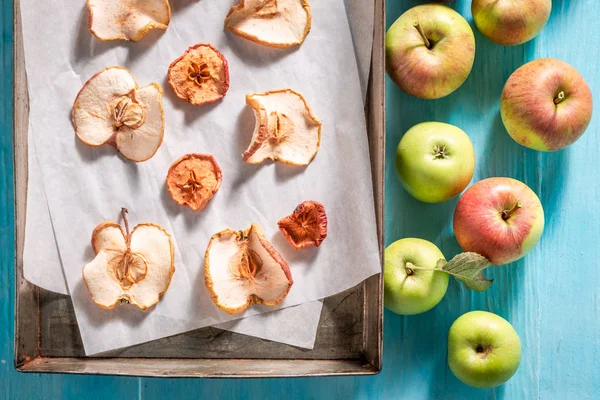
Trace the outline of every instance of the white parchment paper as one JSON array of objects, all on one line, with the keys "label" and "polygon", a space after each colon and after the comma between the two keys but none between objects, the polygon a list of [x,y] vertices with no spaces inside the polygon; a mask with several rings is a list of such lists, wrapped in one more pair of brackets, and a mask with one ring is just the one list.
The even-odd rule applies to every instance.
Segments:
[{"label": "white parchment paper", "polygon": [[[30,86],[32,134],[38,148],[42,174],[60,253],[87,353],[93,353],[134,344],[232,318],[217,310],[203,288],[201,258],[211,233],[226,227],[241,228],[257,220],[291,264],[296,283],[283,307],[328,296],[355,284],[379,270],[367,149],[359,84],[349,31],[342,4],[335,1],[314,5],[313,31],[300,49],[289,51],[266,49],[222,32],[222,18],[231,4],[205,1],[173,5],[174,13],[170,29],[163,35],[154,33],[139,43],[100,43],[87,33],[87,14],[68,5],[60,8],[28,1],[22,2],[27,71]],[[175,99],[167,86],[165,100],[167,127],[165,143],[152,161],[137,165],[121,160],[110,148],[92,149],[76,141],[68,116],[72,101],[84,80],[106,65],[120,64],[130,68],[142,86],[154,80],[164,83],[167,65],[190,45],[198,41],[208,41],[217,46],[229,59],[232,76],[232,87],[225,100],[214,106],[195,108]],[[171,287],[159,305],[148,314],[125,307],[110,311],[100,310],[92,304],[81,280],[81,266],[90,260],[89,234],[98,221],[116,218],[122,204],[130,209],[131,222],[154,221],[174,234],[177,251],[177,270]],[[253,127],[252,114],[243,106],[243,94],[281,87],[290,87],[303,92],[324,124],[322,151],[308,168],[300,169],[271,164],[260,167],[246,166],[238,155],[247,144]],[[174,205],[164,191],[164,173],[174,159],[189,151],[206,151],[216,155],[223,169],[226,183],[203,214],[193,214]],[[330,238],[319,251],[293,252],[276,232],[275,221],[292,210],[294,205],[307,198],[321,199],[330,212]],[[211,18],[198,25],[198,15]],[[257,307],[243,315],[265,311]],[[347,234],[356,230],[360,235]]]},{"label": "white parchment paper", "polygon": [[[23,266],[25,278],[30,282],[47,290],[68,295],[68,289],[65,281],[48,208],[39,165],[31,136],[31,130],[29,130],[29,172],[26,229]],[[284,309],[217,325],[217,327],[239,333],[306,348],[313,348],[322,306],[322,301],[315,301]],[[373,1],[359,0],[346,0],[346,4],[359,71],[363,98],[366,93],[372,51],[373,13]]]},{"label": "white parchment paper", "polygon": [[[62,266],[48,210],[40,167],[37,158],[34,143],[29,132],[29,146],[28,161],[29,165],[27,213],[24,252],[24,275],[27,280],[46,289],[65,294],[69,293],[64,278]],[[279,310],[216,325],[215,327],[238,333],[309,349],[314,347],[315,340],[322,307],[322,301],[318,300]],[[190,329],[194,329],[194,324],[192,320]]]}]

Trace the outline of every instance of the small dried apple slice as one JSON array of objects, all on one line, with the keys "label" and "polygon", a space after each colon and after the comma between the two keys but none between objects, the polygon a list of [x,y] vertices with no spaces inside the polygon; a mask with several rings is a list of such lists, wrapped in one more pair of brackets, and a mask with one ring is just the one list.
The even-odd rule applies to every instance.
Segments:
[{"label": "small dried apple slice", "polygon": [[137,41],[143,38],[147,33],[153,29],[167,29],[170,21],[170,16],[171,12],[168,0],[87,0],[87,6],[89,13],[89,29],[97,38],[104,41],[111,40],[126,40]]},{"label": "small dried apple slice", "polygon": [[309,33],[311,26],[311,10],[307,0],[241,0],[240,4],[232,7],[226,17],[225,28],[240,36],[257,43],[272,47],[285,48],[301,44]]},{"label": "small dried apple slice", "polygon": [[246,95],[246,102],[254,111],[256,119],[255,129],[250,146],[242,155],[243,160],[250,164],[258,164],[268,159],[294,165],[308,165],[313,159],[320,147],[321,129],[322,123],[315,117],[303,96],[290,89],[284,89],[258,94]]},{"label": "small dried apple slice", "polygon": [[209,44],[199,43],[187,49],[185,53],[170,64],[168,72],[168,82],[178,97],[194,105],[201,105],[217,101],[225,96],[229,87],[229,73],[227,60],[218,50]]},{"label": "small dried apple slice", "polygon": [[119,302],[130,303],[144,310],[156,304],[168,288],[175,270],[174,265],[174,251],[170,236],[164,229],[157,225],[149,223],[138,224],[130,234],[126,211],[123,207],[122,212],[125,228],[125,233],[119,224],[112,222],[103,222],[94,229],[91,240],[93,249],[96,255],[95,259],[83,267],[83,279],[94,302],[103,308],[112,309]]},{"label": "small dried apple slice", "polygon": [[166,181],[168,191],[175,202],[180,205],[185,205],[195,211],[203,210],[208,202],[220,188],[222,181],[222,171],[213,155],[192,153],[183,156],[174,162],[169,169]]},{"label": "small dried apple slice", "polygon": [[115,146],[124,157],[132,161],[139,162],[149,160],[156,152],[164,139],[164,112],[162,102],[162,89],[156,82],[140,89],[132,75],[124,68],[115,66],[106,68],[97,73],[86,82],[78,94],[73,106],[72,113],[73,124],[77,135],[83,142],[91,146],[98,146],[108,143]]},{"label": "small dried apple slice", "polygon": [[257,224],[252,224],[250,228],[242,231],[224,230],[212,236],[205,254],[205,283],[215,304],[221,309],[231,314],[242,312],[250,305],[257,304],[272,306],[279,304],[285,299],[290,290],[293,283],[291,273],[287,264],[273,246],[266,238]]},{"label": "small dried apple slice", "polygon": [[284,236],[297,250],[312,246],[319,247],[327,235],[327,218],[324,206],[320,203],[315,201],[305,201],[296,207],[293,213],[285,217],[278,222],[278,227]]}]

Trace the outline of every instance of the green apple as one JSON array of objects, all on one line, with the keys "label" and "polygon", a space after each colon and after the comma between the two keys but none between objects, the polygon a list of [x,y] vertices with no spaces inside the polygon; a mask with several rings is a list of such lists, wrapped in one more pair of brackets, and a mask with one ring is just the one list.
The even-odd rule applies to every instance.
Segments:
[{"label": "green apple", "polygon": [[444,258],[439,248],[429,241],[413,238],[406,238],[394,242],[386,248],[384,256],[384,291],[385,307],[398,314],[407,315],[419,314],[429,310],[439,303],[446,293],[449,279],[448,274],[441,272],[429,270],[419,270],[411,269],[411,265],[426,268],[437,268],[437,261]]},{"label": "green apple", "polygon": [[510,323],[501,317],[492,313],[483,311],[473,311],[462,315],[451,326],[448,338],[448,360],[449,366],[454,375],[465,384],[479,388],[492,388],[504,383],[512,377],[519,367],[521,356],[521,343],[518,335]]},{"label": "green apple", "polygon": [[528,41],[534,38],[542,29],[546,24],[551,14],[552,0],[528,0],[524,1],[506,0],[473,0],[471,6],[471,10],[474,21],[477,27],[484,36],[496,43],[507,46],[517,45]]},{"label": "green apple", "polygon": [[472,144],[466,133],[457,127],[449,124],[437,122],[425,122],[414,126],[406,132],[399,143],[396,153],[396,169],[403,187],[415,198],[424,202],[435,203],[445,201],[459,194],[467,187],[473,176],[475,165],[475,156]]},{"label": "green apple", "polygon": [[458,13],[449,7],[439,4],[426,4],[411,8],[399,17],[389,29],[386,35],[386,68],[389,76],[402,90],[411,95],[426,99],[434,99],[447,96],[461,86],[471,72],[475,55],[475,38],[469,23]]}]

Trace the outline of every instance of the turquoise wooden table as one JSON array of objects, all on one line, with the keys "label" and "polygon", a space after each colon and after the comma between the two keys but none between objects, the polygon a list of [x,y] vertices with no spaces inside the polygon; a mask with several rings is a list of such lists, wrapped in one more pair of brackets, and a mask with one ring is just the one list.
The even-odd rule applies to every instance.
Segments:
[{"label": "turquoise wooden table", "polygon": [[[406,96],[388,80],[386,243],[390,243],[402,237],[419,237],[435,242],[448,258],[460,250],[451,232],[451,220],[456,200],[437,205],[422,204],[408,196],[399,185],[393,169],[393,158],[396,145],[403,133],[415,123],[431,120],[448,122],[463,128],[472,138],[477,157],[476,180],[492,176],[508,176],[524,181],[538,193],[546,210],[546,230],[539,246],[522,261],[487,272],[495,284],[484,294],[469,292],[452,280],[446,296],[434,310],[418,316],[401,317],[385,311],[384,370],[376,377],[269,380],[171,380],[55,375],[21,375],[13,370],[14,214],[13,202],[11,73],[12,69],[12,6],[10,0],[3,0],[1,4],[0,33],[0,249],[0,399],[34,399],[83,398],[87,399],[240,398],[336,398],[469,399],[600,399],[600,252],[597,245],[600,240],[600,120],[597,113],[583,138],[572,147],[559,153],[543,154],[524,149],[511,140],[505,131],[499,116],[499,98],[504,82],[513,71],[526,61],[549,56],[566,60],[583,74],[597,97],[600,93],[599,55],[600,25],[598,0],[554,0],[554,8],[548,25],[537,39],[524,45],[506,48],[490,43],[476,31],[477,49],[474,71],[464,85],[448,98],[434,101],[423,101]],[[446,336],[450,325],[460,314],[473,309],[489,310],[506,318],[514,325],[522,340],[523,351],[521,368],[508,383],[494,390],[472,389],[459,382],[446,367]],[[388,26],[406,9],[422,2],[405,0],[388,0]],[[470,21],[469,1],[459,0],[452,5]]]}]

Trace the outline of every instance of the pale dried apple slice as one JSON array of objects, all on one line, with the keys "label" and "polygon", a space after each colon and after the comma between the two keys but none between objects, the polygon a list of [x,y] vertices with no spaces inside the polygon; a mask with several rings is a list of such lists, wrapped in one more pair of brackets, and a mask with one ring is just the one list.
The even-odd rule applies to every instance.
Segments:
[{"label": "pale dried apple slice", "polygon": [[257,43],[272,47],[285,48],[302,44],[311,29],[311,10],[307,0],[241,0],[240,4],[232,7],[226,17],[225,28],[240,36]]},{"label": "pale dried apple slice", "polygon": [[294,165],[308,165],[313,159],[320,147],[321,131],[322,123],[315,117],[303,96],[290,89],[284,89],[258,94],[246,95],[246,102],[254,111],[256,119],[255,129],[250,146],[242,155],[243,160],[250,164],[258,164],[268,159]]},{"label": "pale dried apple slice", "polygon": [[171,12],[168,0],[87,0],[87,6],[89,13],[89,28],[94,36],[101,40],[126,40],[137,41],[143,38],[147,33],[153,29],[167,29],[170,21]]},{"label": "pale dried apple slice", "polygon": [[215,48],[211,44],[199,43],[187,49],[185,53],[170,64],[168,71],[168,82],[178,97],[194,105],[201,105],[216,102],[225,96],[229,87],[229,74],[228,63],[225,57]]},{"label": "pale dried apple slice", "polygon": [[143,88],[139,89],[134,77],[124,68],[116,66],[106,68],[97,73],[86,82],[78,94],[72,109],[72,118],[76,133],[80,140],[91,146],[98,146],[108,143],[116,147],[123,156],[131,161],[140,162],[148,160],[156,153],[164,138],[164,112],[162,102],[162,88],[155,82]]},{"label": "pale dried apple slice", "polygon": [[231,314],[242,312],[249,306],[253,304],[261,304],[269,306],[277,305],[285,299],[291,288],[293,282],[290,270],[287,264],[273,246],[266,238],[257,224],[252,224],[250,228],[242,231],[225,230],[212,236],[205,254],[205,283],[215,304],[221,309]]},{"label": "pale dried apple slice", "polygon": [[94,302],[103,308],[112,309],[119,302],[132,304],[143,310],[155,305],[168,288],[175,270],[173,245],[169,234],[160,226],[150,223],[138,224],[130,234],[126,211],[123,207],[122,212],[125,228],[125,233],[119,224],[112,222],[103,222],[94,229],[91,241],[96,258],[83,267],[83,279]]},{"label": "pale dried apple slice", "polygon": [[327,218],[324,206],[320,203],[315,201],[305,201],[296,207],[293,213],[285,217],[278,222],[278,227],[284,236],[297,250],[312,246],[319,247],[327,235]]},{"label": "pale dried apple slice", "polygon": [[181,157],[172,164],[168,172],[166,182],[167,188],[171,196],[176,203],[180,205],[185,205],[195,211],[203,210],[208,202],[220,188],[222,181],[222,171],[213,155],[205,154],[191,153]]}]

